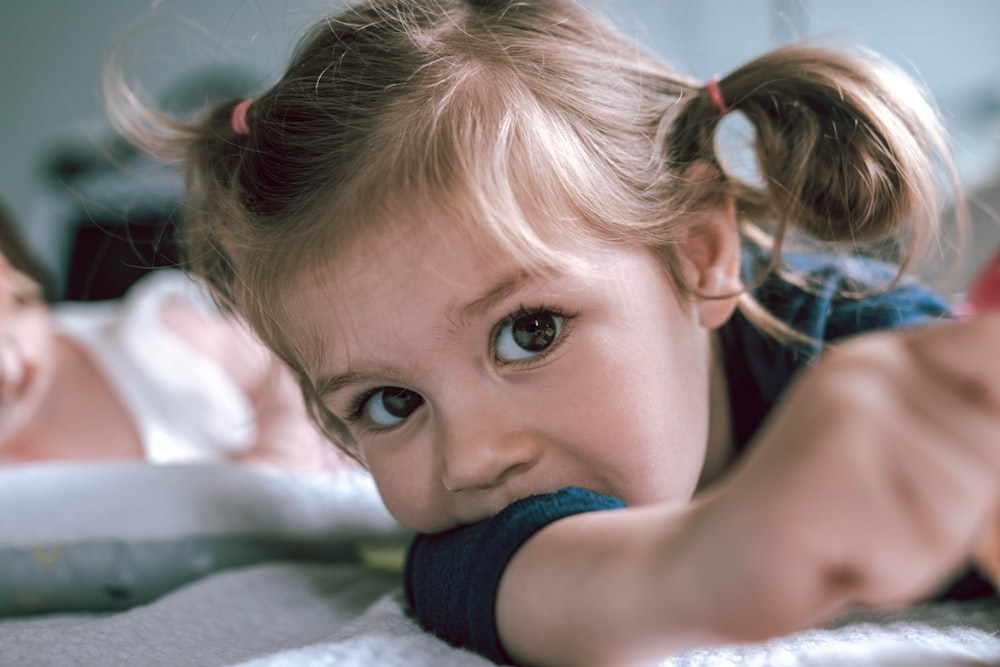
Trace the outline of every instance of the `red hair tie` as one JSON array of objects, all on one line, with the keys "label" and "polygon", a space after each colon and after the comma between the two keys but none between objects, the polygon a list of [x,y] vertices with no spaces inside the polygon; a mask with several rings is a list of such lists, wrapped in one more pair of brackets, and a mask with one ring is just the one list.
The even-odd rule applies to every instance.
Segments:
[{"label": "red hair tie", "polygon": [[232,111],[231,120],[232,127],[235,133],[239,135],[248,135],[250,131],[247,121],[247,113],[249,108],[254,102],[254,98],[247,98],[235,105]]},{"label": "red hair tie", "polygon": [[989,259],[979,274],[972,282],[965,301],[960,304],[955,308],[960,317],[968,317],[981,310],[989,308],[1000,309],[1000,251],[996,251],[994,255]]},{"label": "red hair tie", "polygon": [[729,109],[726,104],[719,85],[719,80],[717,77],[711,79],[705,84],[705,88],[711,101],[722,116],[728,113]]}]

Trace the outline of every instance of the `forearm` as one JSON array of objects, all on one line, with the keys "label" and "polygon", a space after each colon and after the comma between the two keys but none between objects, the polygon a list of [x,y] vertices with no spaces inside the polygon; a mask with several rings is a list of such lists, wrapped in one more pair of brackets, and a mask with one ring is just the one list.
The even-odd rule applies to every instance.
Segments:
[{"label": "forearm", "polygon": [[827,615],[842,601],[817,587],[815,575],[806,586],[790,590],[787,569],[791,554],[762,536],[715,524],[711,507],[700,503],[681,508],[660,506],[577,515],[560,520],[539,532],[520,549],[504,573],[498,594],[496,623],[505,648],[520,665],[653,665],[667,656],[699,646],[759,639],[796,629]]},{"label": "forearm", "polygon": [[597,512],[571,516],[547,526],[521,547],[503,574],[497,598],[497,629],[505,648],[518,664],[554,666],[652,665],[680,652],[702,646],[765,640],[829,619],[857,597],[860,584],[822,555],[796,526],[808,525],[808,517],[766,515],[747,507],[725,488],[683,507],[652,506],[617,512]]},{"label": "forearm", "polygon": [[[682,512],[648,508],[614,512],[587,513],[564,518],[544,528],[521,547],[503,574],[497,598],[497,625],[500,638],[509,654],[521,665],[583,665],[626,664],[648,651],[664,654],[702,643],[706,637],[693,635],[693,629],[683,627],[683,598],[690,593],[681,590],[663,599],[656,592],[663,584],[656,579],[658,570],[669,571],[670,551],[662,552],[661,542],[680,529]],[[649,637],[648,629],[656,618],[663,624],[661,638]]]},{"label": "forearm", "polygon": [[1000,451],[996,446],[1000,425],[997,355],[970,355],[968,350],[993,350],[1000,331],[1000,318],[979,318],[971,323],[944,324],[901,334],[868,336],[831,351],[817,369],[802,376],[761,430],[752,449],[717,487],[683,508],[658,506],[568,517],[545,527],[522,544],[503,572],[496,598],[496,627],[505,650],[523,665],[588,665],[652,663],[680,650],[711,643],[761,640],[824,621],[853,604],[877,607],[912,602],[934,591],[968,561],[974,540],[997,506]]}]

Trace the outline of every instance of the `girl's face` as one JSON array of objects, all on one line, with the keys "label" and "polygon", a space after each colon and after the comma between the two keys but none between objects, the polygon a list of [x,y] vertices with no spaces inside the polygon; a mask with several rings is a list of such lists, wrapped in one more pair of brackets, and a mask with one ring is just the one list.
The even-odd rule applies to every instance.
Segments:
[{"label": "girl's face", "polygon": [[709,380],[712,359],[709,330],[721,322],[708,322],[699,303],[679,300],[659,262],[648,249],[606,245],[572,250],[574,261],[540,274],[529,272],[510,254],[482,252],[462,234],[435,233],[417,225],[418,233],[364,239],[317,276],[294,287],[290,320],[321,336],[321,367],[314,369],[326,406],[349,426],[390,512],[403,524],[418,531],[435,532],[484,519],[517,499],[574,485],[616,495],[630,505],[689,498],[695,489],[706,452],[710,409]]}]

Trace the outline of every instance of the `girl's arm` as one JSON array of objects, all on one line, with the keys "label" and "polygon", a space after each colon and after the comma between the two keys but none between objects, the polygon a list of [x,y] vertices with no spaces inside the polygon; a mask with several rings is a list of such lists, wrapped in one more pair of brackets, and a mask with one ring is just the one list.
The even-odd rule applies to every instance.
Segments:
[{"label": "girl's arm", "polygon": [[758,640],[814,624],[853,605],[880,606],[911,602],[935,590],[969,558],[974,539],[1000,498],[1000,356],[995,353],[1000,334],[1000,315],[986,313],[971,321],[939,324],[913,331],[866,335],[842,345],[797,380],[761,432],[744,462],[725,480],[685,508],[659,506],[567,517],[540,531],[517,552],[501,580],[497,606],[498,631],[507,651],[520,663],[536,665],[651,664],[668,654],[707,643]]},{"label": "girl's arm", "polygon": [[[1000,311],[1000,250],[996,250],[972,284],[968,294],[968,300],[964,307],[964,311],[971,316],[977,311],[989,309]],[[975,558],[978,568],[991,579],[995,586],[1000,586],[1000,507],[997,512],[987,524],[984,531],[977,540],[975,550]],[[994,354],[1000,354],[1000,341],[997,341]]]}]

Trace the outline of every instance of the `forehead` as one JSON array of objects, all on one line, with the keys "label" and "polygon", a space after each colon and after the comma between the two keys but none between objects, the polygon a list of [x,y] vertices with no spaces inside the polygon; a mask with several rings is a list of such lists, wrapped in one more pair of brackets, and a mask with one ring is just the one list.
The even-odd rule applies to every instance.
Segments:
[{"label": "forehead", "polygon": [[587,273],[585,242],[559,246],[542,245],[530,250],[520,250],[517,243],[506,244],[486,232],[476,233],[476,225],[464,225],[434,216],[405,216],[360,235],[308,269],[301,270],[285,294],[285,331],[305,362],[304,367],[315,370],[335,363],[342,354],[355,354],[362,348],[394,347],[405,342],[406,336],[414,330],[442,326],[457,326],[482,303],[498,300],[521,287],[553,276],[571,274],[582,279]]},{"label": "forehead", "polygon": [[387,302],[406,302],[414,298],[428,304],[433,301],[464,302],[487,286],[498,286],[509,282],[526,283],[546,277],[582,269],[582,247],[537,247],[524,251],[515,244],[509,246],[483,235],[477,237],[464,228],[446,225],[401,225],[361,236],[324,262],[303,273],[295,290],[309,301],[327,304],[335,311],[365,310]]},{"label": "forehead", "polygon": [[461,266],[467,276],[484,276],[493,273],[545,273],[574,264],[583,250],[602,244],[589,224],[568,200],[553,201],[527,188],[501,196],[489,191],[477,191],[471,186],[444,190],[436,188],[415,192],[400,188],[382,198],[382,204],[368,210],[346,227],[347,234],[336,234],[328,243],[315,243],[304,281],[329,285],[365,281],[373,271],[389,275],[406,270],[419,270],[422,276],[440,274],[446,269],[455,274]]},{"label": "forehead", "polygon": [[495,246],[489,249],[479,241],[451,226],[397,225],[386,229],[382,232],[363,235],[312,273],[313,288],[311,292],[330,302],[335,309],[348,309],[361,301],[370,307],[385,300],[402,301],[417,297],[426,302],[437,296],[463,291],[462,287],[500,273],[521,268],[515,254]]}]

